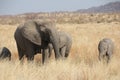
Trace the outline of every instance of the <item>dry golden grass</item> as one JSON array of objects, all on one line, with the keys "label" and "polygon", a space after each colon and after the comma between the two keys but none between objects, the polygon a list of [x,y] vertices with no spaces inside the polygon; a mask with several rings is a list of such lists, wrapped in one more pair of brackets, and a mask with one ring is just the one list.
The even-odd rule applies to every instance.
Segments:
[{"label": "dry golden grass", "polygon": [[[36,57],[37,62],[36,60],[34,63],[29,63],[29,65],[26,61],[24,64],[20,64],[20,63],[18,60],[17,50],[14,38],[14,32],[17,26],[18,25],[11,25],[13,26],[7,25],[0,25],[0,38],[1,36],[0,43],[0,47],[5,46],[9,48],[12,53],[12,61],[0,61],[0,80],[119,80],[120,78],[120,61],[119,63],[120,57],[120,49],[119,45],[120,41],[119,35],[120,37],[120,23],[113,22],[113,23],[97,23],[77,24],[57,24],[58,29],[64,31],[69,32],[67,33],[71,34],[73,41],[73,43],[69,58],[67,60],[63,61],[61,60],[56,62],[54,59],[51,59],[49,63],[45,65],[41,65],[41,63],[37,61],[40,60],[41,54],[38,58],[38,54]],[[112,39],[115,44],[115,47],[113,56],[111,61],[108,65],[106,64],[100,63],[98,60],[98,51],[97,47],[100,40],[105,37],[110,38]]]}]

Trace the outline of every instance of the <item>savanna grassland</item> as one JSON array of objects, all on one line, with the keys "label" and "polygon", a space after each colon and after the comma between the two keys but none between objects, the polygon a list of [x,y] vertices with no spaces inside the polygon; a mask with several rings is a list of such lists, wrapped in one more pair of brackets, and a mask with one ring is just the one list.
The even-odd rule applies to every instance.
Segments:
[{"label": "savanna grassland", "polygon": [[[42,65],[41,62],[41,54],[36,55],[35,57],[35,61],[33,63],[29,63],[29,65],[25,60],[23,64],[19,63],[16,45],[14,38],[14,32],[18,25],[19,24],[9,25],[10,24],[4,25],[0,24],[0,47],[1,47],[5,46],[9,48],[12,53],[12,60],[10,61],[5,61],[7,60],[0,61],[0,80],[120,80],[120,34],[120,23],[119,21],[105,22],[90,22],[90,21],[87,23],[56,23],[56,28],[57,26],[58,30],[64,31],[68,33],[72,36],[73,42],[72,49],[71,47],[70,55],[67,60],[63,60],[55,61],[54,58],[54,54],[53,56],[49,62],[48,64]],[[106,37],[112,39],[114,43],[114,54],[113,54],[111,62],[107,65],[106,63],[99,62],[98,57],[98,44],[101,39],[106,38]]]}]

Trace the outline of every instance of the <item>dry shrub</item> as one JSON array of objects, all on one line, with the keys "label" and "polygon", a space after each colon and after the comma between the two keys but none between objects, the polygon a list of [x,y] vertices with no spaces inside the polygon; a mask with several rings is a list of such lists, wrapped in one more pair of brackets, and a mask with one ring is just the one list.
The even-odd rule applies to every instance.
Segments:
[{"label": "dry shrub", "polygon": [[66,23],[72,24],[70,23],[74,24],[72,23],[76,24],[91,23],[107,23],[116,22],[120,22],[120,13],[86,13],[70,12],[55,12],[53,13],[34,13],[24,14],[12,16],[0,16],[0,24],[2,24],[7,25],[5,24],[13,25],[25,22],[25,21],[33,19],[39,19],[37,20],[45,19],[54,21],[58,23],[63,23],[61,24]]}]

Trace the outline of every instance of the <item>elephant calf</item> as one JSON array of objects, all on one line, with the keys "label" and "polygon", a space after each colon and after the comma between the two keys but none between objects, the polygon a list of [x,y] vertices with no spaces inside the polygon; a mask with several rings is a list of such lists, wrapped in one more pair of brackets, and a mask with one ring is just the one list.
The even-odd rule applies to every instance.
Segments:
[{"label": "elephant calf", "polygon": [[8,48],[4,47],[0,48],[0,59],[7,59],[11,60],[11,53]]},{"label": "elephant calf", "polygon": [[114,44],[113,43],[111,39],[105,38],[104,39],[100,41],[98,46],[99,54],[99,58],[100,62],[102,58],[103,60],[106,56],[107,60],[107,64],[109,62],[113,53]]},{"label": "elephant calf", "polygon": [[[59,45],[58,43],[59,47],[59,51],[62,57],[68,57],[69,55],[70,50],[72,45],[72,37],[66,33],[64,32],[58,32],[59,36]],[[51,55],[53,46],[52,48],[52,44],[49,44],[49,54],[50,52],[49,58]]]}]

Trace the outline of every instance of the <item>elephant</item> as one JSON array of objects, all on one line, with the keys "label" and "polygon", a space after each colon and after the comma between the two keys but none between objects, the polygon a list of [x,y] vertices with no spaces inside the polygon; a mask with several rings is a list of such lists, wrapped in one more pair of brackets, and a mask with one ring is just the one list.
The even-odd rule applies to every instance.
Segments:
[{"label": "elephant", "polygon": [[[59,45],[58,43],[59,47],[59,53],[60,53],[62,58],[67,58],[69,55],[72,44],[72,38],[69,34],[62,31],[60,31],[58,32],[59,36]],[[51,57],[51,55],[53,47],[51,43],[49,45],[49,49],[48,47],[49,51],[49,57]]]},{"label": "elephant", "polygon": [[0,50],[0,59],[7,59],[11,60],[11,53],[9,49],[5,47],[1,47]]},{"label": "elephant", "polygon": [[19,60],[23,60],[22,59],[24,55],[26,56],[28,61],[33,61],[34,59],[34,55],[39,52],[40,54],[41,50],[42,49],[43,49],[42,58],[42,63],[46,62],[48,58],[48,45],[50,42],[53,46],[55,54],[55,58],[57,61],[60,57],[59,49],[58,40],[59,42],[58,38],[58,34],[57,30],[55,26],[55,23],[48,21],[50,22],[46,21],[31,20],[27,21],[24,23],[19,25],[16,30],[14,34],[14,36],[16,43],[18,51],[19,59]]},{"label": "elephant", "polygon": [[100,62],[102,58],[103,60],[106,56],[106,58],[108,64],[110,60],[113,53],[114,45],[113,41],[112,40],[108,38],[105,38],[101,40],[98,45],[99,54],[99,58]]}]

